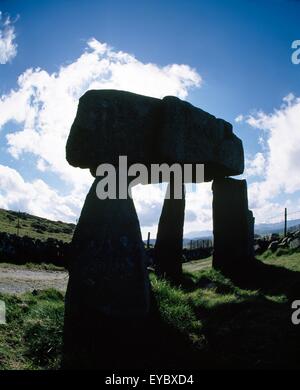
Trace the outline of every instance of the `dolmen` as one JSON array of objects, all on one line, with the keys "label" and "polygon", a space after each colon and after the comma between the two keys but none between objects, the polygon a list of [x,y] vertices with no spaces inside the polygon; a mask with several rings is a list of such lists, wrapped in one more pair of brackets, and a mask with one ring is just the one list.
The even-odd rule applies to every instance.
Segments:
[{"label": "dolmen", "polygon": [[[72,166],[90,170],[95,179],[87,196],[73,237],[71,255],[69,262],[69,281],[66,295],[63,363],[63,368],[127,368],[138,367],[141,363],[147,326],[152,306],[152,297],[147,268],[147,258],[141,234],[139,222],[133,201],[127,192],[130,180],[124,184],[120,156],[126,157],[126,166],[133,166],[136,173],[142,164],[148,171],[154,166],[165,164],[169,166],[176,164],[183,168],[187,165],[202,164],[204,168],[203,181],[213,181],[214,256],[213,266],[225,272],[252,260],[253,218],[248,206],[246,182],[228,177],[242,174],[244,170],[244,155],[242,142],[233,132],[231,124],[173,96],[158,99],[118,90],[90,90],[80,98],[77,113],[68,138],[66,148],[66,159]],[[179,283],[182,274],[181,259],[185,201],[184,182],[180,185],[181,197],[175,196],[175,179],[171,174],[167,180],[161,176],[144,175],[139,181],[135,180],[134,185],[168,181],[168,189],[160,220],[154,253],[156,261],[158,275]],[[104,190],[105,169],[114,168],[115,181],[114,196],[99,196],[99,188]],[[201,182],[196,173],[192,171],[185,182]]]}]

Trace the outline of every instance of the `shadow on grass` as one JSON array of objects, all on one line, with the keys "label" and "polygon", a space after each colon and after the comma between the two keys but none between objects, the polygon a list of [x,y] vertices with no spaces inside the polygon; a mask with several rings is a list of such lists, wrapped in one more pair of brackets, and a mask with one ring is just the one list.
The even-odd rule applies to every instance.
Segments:
[{"label": "shadow on grass", "polygon": [[191,339],[189,334],[181,332],[175,327],[165,321],[161,315],[154,295],[152,296],[152,312],[149,320],[146,326],[147,336],[144,351],[146,351],[147,359],[144,363],[145,368],[154,369],[208,369],[213,368],[215,364],[215,360],[213,356],[203,343],[203,340]]},{"label": "shadow on grass", "polygon": [[193,277],[193,274],[184,274],[181,284],[181,288],[188,293],[198,288],[205,288],[211,284],[214,284],[218,293],[224,294],[234,292],[236,287],[249,290],[259,290],[262,294],[277,295],[285,295],[289,300],[300,299],[300,272],[290,270],[281,266],[266,264],[257,259],[254,259],[250,267],[245,267],[233,273],[231,272],[215,273],[215,271],[202,272],[202,276]]},{"label": "shadow on grass", "polygon": [[[82,344],[87,347],[89,362],[85,356],[79,368],[130,368],[154,370],[181,369],[284,369],[299,368],[300,344],[300,328],[292,324],[290,299],[299,299],[298,290],[300,279],[300,273],[284,268],[255,261],[250,269],[229,278],[212,269],[184,275],[180,288],[173,287],[164,280],[153,278],[152,309],[150,316],[141,324],[111,323],[104,327],[95,320],[86,322],[95,324],[95,333],[90,328],[82,329],[78,334],[84,337]],[[98,334],[97,339],[89,338],[92,333]]]},{"label": "shadow on grass", "polygon": [[188,336],[163,320],[153,294],[152,301],[152,309],[150,315],[145,321],[135,322],[115,321],[109,320],[109,322],[103,321],[103,317],[100,322],[95,318],[93,323],[94,327],[89,324],[86,328],[82,326],[76,336],[76,343],[73,347],[73,353],[71,358],[63,359],[62,369],[77,369],[81,370],[92,369],[96,370],[129,369],[145,369],[149,370],[154,369],[160,370],[173,369],[187,369],[203,367],[207,368],[210,366],[207,354],[200,354],[191,341]]},{"label": "shadow on grass", "polygon": [[[185,274],[180,288],[186,293],[194,293],[199,289],[199,302],[192,304],[196,316],[201,322],[202,345],[191,345],[190,340],[181,339],[173,333],[163,325],[162,319],[158,319],[156,328],[165,329],[165,343],[176,346],[175,351],[169,350],[164,358],[167,362],[174,353],[176,364],[184,357],[188,367],[202,369],[299,369],[300,343],[300,328],[292,324],[291,319],[292,312],[291,301],[300,298],[300,272],[292,271],[280,266],[263,264],[260,260],[255,260],[251,268],[230,277],[211,269],[192,274]],[[211,300],[200,300],[205,291],[213,291]],[[226,302],[226,295],[233,299]],[[212,299],[218,299],[215,304]],[[190,354],[188,347],[192,350]]]},{"label": "shadow on grass", "polygon": [[209,369],[299,369],[300,339],[300,333],[297,327],[291,323],[291,310],[289,304],[271,301],[262,295],[258,294],[244,299],[240,302],[228,302],[209,307],[201,304],[194,307],[195,314],[202,324],[198,334],[199,340],[191,340],[188,334],[183,334],[165,322],[157,311],[153,317],[149,330],[148,344],[146,348],[148,360],[146,366],[150,368],[186,368],[202,370]]},{"label": "shadow on grass", "polygon": [[293,271],[281,266],[266,264],[259,260],[255,259],[252,266],[245,269],[245,271],[232,277],[231,279],[234,284],[242,288],[255,290],[259,290],[263,293],[273,295],[284,294],[289,300],[300,299],[300,272]]},{"label": "shadow on grass", "polygon": [[259,296],[242,302],[221,304],[208,311],[207,316],[203,318],[203,313],[201,313],[203,324],[203,332],[209,346],[209,350],[214,359],[213,367],[222,368],[255,369],[299,369],[300,337],[299,331],[296,326],[291,323],[291,313],[290,306],[285,303],[272,302],[263,297]]}]

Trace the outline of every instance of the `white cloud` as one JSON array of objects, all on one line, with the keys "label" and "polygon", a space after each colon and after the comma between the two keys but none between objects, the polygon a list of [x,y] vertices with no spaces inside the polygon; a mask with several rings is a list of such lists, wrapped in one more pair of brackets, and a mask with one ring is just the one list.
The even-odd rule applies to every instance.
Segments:
[{"label": "white cloud", "polygon": [[165,185],[161,186],[158,184],[154,185],[138,185],[132,188],[132,193],[136,209],[139,219],[141,227],[143,238],[147,238],[147,233],[150,232],[152,238],[155,237],[157,230],[157,226],[159,219],[164,199],[165,193]]},{"label": "white cloud", "polygon": [[[198,232],[204,230],[212,230],[212,189],[211,191],[212,182],[202,183],[196,185],[196,190],[194,191],[187,192],[186,197],[186,205],[185,224],[184,233],[187,234],[190,232]],[[195,216],[192,220],[188,220],[189,213],[191,213]]]},{"label": "white cloud", "polygon": [[23,124],[23,130],[10,133],[7,137],[10,153],[17,159],[23,152],[31,153],[37,157],[38,166],[56,173],[64,180],[73,182],[78,181],[78,173],[65,162],[65,143],[72,122],[75,116],[78,100],[81,95],[89,89],[97,89],[110,88],[121,89],[161,98],[166,95],[173,95],[186,98],[189,87],[201,85],[201,78],[197,72],[185,65],[171,65],[163,67],[153,64],[145,64],[139,61],[133,56],[126,53],[114,51],[106,45],[92,39],[88,43],[88,47],[82,55],[72,63],[61,67],[59,72],[50,74],[44,70],[38,69],[29,69],[18,78],[18,89],[0,98],[0,126],[12,120]]},{"label": "white cloud", "polygon": [[[196,184],[193,191],[191,185],[186,185],[186,203],[185,216],[184,235],[194,231],[197,236],[197,232],[204,230],[212,230],[212,196],[211,183]],[[133,188],[133,197],[142,227],[142,233],[144,238],[146,238],[149,231],[152,238],[156,236],[157,230],[157,226],[162,208],[166,190],[166,185],[157,185],[145,186],[139,185]],[[151,191],[148,190],[151,186]]]},{"label": "white cloud", "polygon": [[300,177],[299,173],[300,161],[300,98],[295,97],[292,93],[283,98],[283,103],[280,108],[270,113],[259,111],[255,114],[247,116],[245,120],[249,125],[262,131],[264,142],[264,148],[262,153],[257,153],[252,160],[248,161],[246,175],[260,175],[260,180],[249,185],[249,197],[250,205],[254,210],[259,221],[268,220],[269,216],[273,214],[280,213],[285,204],[279,204],[274,200],[279,196],[284,196],[292,209],[297,205],[290,202],[288,197],[300,191]]},{"label": "white cloud", "polygon": [[16,36],[15,35],[15,30],[14,26],[9,17],[3,18],[2,13],[0,10],[0,64],[5,64],[10,61],[16,56],[17,52],[17,45],[14,41]]},{"label": "white cloud", "polygon": [[247,122],[252,126],[260,129],[266,132],[267,140],[267,152],[265,153],[266,161],[265,179],[277,193],[283,191],[290,193],[300,190],[300,177],[299,173],[300,159],[300,98],[290,96],[284,100],[286,104],[283,104],[280,109],[274,110],[274,112],[268,114],[261,112],[254,116],[248,117]]},{"label": "white cloud", "polygon": [[[86,170],[75,169],[67,164],[65,157],[65,145],[70,128],[75,116],[79,97],[89,89],[104,89],[108,88],[126,90],[159,98],[170,95],[186,98],[190,88],[200,86],[202,81],[201,76],[193,69],[186,65],[173,64],[165,66],[161,66],[151,63],[143,63],[132,55],[121,51],[117,51],[93,38],[87,42],[87,46],[82,55],[73,62],[69,64],[61,66],[58,72],[50,73],[42,69],[28,69],[18,77],[17,88],[0,97],[0,130],[5,124],[9,124],[12,130],[6,136],[8,151],[15,159],[26,157],[34,158],[37,172],[52,172],[71,187],[71,195],[79,198],[86,193],[92,179],[90,173]],[[155,191],[151,191],[152,201],[145,201],[149,189],[144,187],[144,196],[137,200],[137,209],[143,210],[144,215],[141,219],[148,223],[154,220],[154,213],[159,218],[158,208]],[[26,210],[33,213],[33,203],[25,202]],[[15,122],[22,130],[13,131]],[[40,210],[47,210],[46,206],[41,205]],[[35,200],[36,208],[39,203],[37,196]],[[66,202],[70,202],[70,197],[66,197]]]},{"label": "white cloud", "polygon": [[241,113],[240,115],[239,115],[235,118],[235,122],[237,122],[238,123],[243,121],[244,117]]},{"label": "white cloud", "polygon": [[60,196],[58,192],[48,186],[43,180],[39,179],[34,180],[31,182],[26,182],[16,170],[4,165],[0,165],[0,208],[28,211],[39,216],[57,220],[72,221],[76,216],[76,212],[81,204],[82,200],[80,196],[74,194],[70,194],[67,196]]},{"label": "white cloud", "polygon": [[255,158],[246,159],[246,163],[245,174],[247,177],[252,176],[263,175],[266,163],[266,159],[262,152],[258,152],[254,157]]}]

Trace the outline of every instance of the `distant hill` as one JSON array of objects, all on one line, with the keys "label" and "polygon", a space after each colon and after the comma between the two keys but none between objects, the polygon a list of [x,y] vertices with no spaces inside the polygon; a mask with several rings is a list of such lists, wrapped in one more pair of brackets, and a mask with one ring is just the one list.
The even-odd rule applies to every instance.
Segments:
[{"label": "distant hill", "polygon": [[[20,237],[26,235],[30,237],[37,238],[44,240],[48,238],[55,238],[67,242],[71,241],[75,227],[75,224],[58,221],[54,221],[44,218],[39,217],[23,212],[19,212],[0,209],[0,232],[5,232],[17,235],[18,229]],[[255,233],[261,235],[273,233],[283,233],[283,222],[280,223],[260,224],[255,225]],[[189,246],[190,240],[205,239],[212,239],[212,231],[208,230],[204,230],[202,231],[193,231],[184,236],[183,245],[185,247]],[[300,219],[288,221],[288,229],[300,229]],[[155,239],[151,238],[150,242],[151,246],[155,244]],[[18,227],[18,217],[19,219],[19,230]],[[148,240],[144,240],[145,244]]]},{"label": "distant hill", "polygon": [[53,221],[43,218],[31,215],[27,213],[11,211],[0,209],[0,232],[6,232],[12,234],[19,234],[19,236],[24,236],[26,235],[33,238],[37,238],[41,240],[45,240],[48,238],[54,238],[66,242],[70,242],[72,238],[75,227],[75,224],[58,221]]},{"label": "distant hill", "polygon": [[[283,233],[284,229],[284,223],[283,221],[278,223],[262,224],[256,224],[255,227],[255,233],[261,235],[265,235],[273,233]],[[212,231],[205,230],[205,231],[192,232],[184,236],[185,240],[191,239],[195,240],[200,239],[211,239],[213,234]],[[287,226],[288,230],[294,230],[299,229],[300,231],[300,219],[295,219],[297,220],[291,220],[287,221]]]},{"label": "distant hill", "polygon": [[208,239],[212,238],[212,231],[210,230],[204,230],[202,231],[193,231],[189,233],[184,236],[187,239]]},{"label": "distant hill", "polygon": [[[273,233],[283,233],[284,227],[284,222],[279,223],[263,224],[259,224],[255,225],[255,233],[261,235],[265,235]],[[191,240],[201,240],[212,239],[213,235],[212,231],[206,230],[201,231],[194,231],[189,233],[184,236],[183,243],[183,247],[189,247]],[[291,220],[287,222],[288,230],[300,230],[300,218],[295,220]],[[154,245],[155,243],[155,239],[151,239],[149,244]],[[144,242],[147,243],[146,239]]]},{"label": "distant hill", "polygon": [[[284,229],[284,221],[279,223],[263,224],[259,224],[255,226],[255,233],[260,235],[274,233],[283,233]],[[297,220],[293,220],[287,221],[287,228],[290,229],[296,228],[300,223],[300,219],[295,219]]]}]

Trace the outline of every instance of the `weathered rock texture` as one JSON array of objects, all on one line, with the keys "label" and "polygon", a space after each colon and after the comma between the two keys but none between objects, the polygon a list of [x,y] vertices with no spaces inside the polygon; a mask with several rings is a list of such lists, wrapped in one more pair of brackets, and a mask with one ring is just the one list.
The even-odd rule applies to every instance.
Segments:
[{"label": "weathered rock texture", "polygon": [[254,248],[255,254],[260,255],[267,250],[272,250],[270,251],[275,252],[279,249],[299,250],[300,246],[300,234],[299,225],[296,225],[289,228],[286,236],[282,236],[278,233],[273,233],[261,236],[256,235],[254,242]]},{"label": "weathered rock texture", "polygon": [[231,124],[187,103],[175,97],[168,96],[162,100],[122,91],[110,90],[90,90],[80,98],[77,114],[71,129],[66,148],[68,162],[75,167],[95,169],[100,163],[118,164],[119,155],[128,155],[128,163],[142,163],[146,165],[153,163],[205,163],[206,180],[218,177],[242,174],[244,169],[244,159],[243,148],[241,140],[233,134]]},{"label": "weathered rock texture", "polygon": [[140,341],[137,335],[142,331],[141,325],[147,317],[149,310],[149,283],[146,271],[145,256],[138,219],[132,200],[99,200],[96,195],[96,186],[99,179],[96,179],[87,196],[72,242],[72,251],[69,271],[70,277],[66,297],[65,326],[65,345],[64,368],[94,368],[113,367],[116,362],[120,365],[126,363],[126,359],[122,359],[120,350],[134,349]]},{"label": "weathered rock texture", "polygon": [[169,200],[165,198],[158,226],[157,238],[155,244],[154,253],[156,268],[156,273],[160,276],[164,277],[174,282],[180,282],[182,275],[182,246],[184,222],[185,202],[185,189],[183,184],[183,195],[182,199],[174,199],[173,182],[172,180],[168,185],[168,190],[170,194]]},{"label": "weathered rock texture", "polygon": [[213,228],[214,240],[213,267],[220,270],[230,275],[238,273],[254,259],[254,249],[253,245],[254,239],[254,219],[252,213],[248,208],[247,185],[245,180],[238,180],[230,178],[215,179],[212,186],[213,194]]},{"label": "weathered rock texture", "polygon": [[199,163],[205,164],[205,180],[212,180],[212,178],[242,174],[244,167],[244,158],[242,142],[237,136],[233,134],[232,125],[222,119],[218,119],[212,115],[194,106],[175,97],[169,96],[162,99],[163,120],[163,124],[160,137],[158,137],[160,156],[163,161],[170,163],[176,162],[185,164],[190,163],[194,164]]}]

